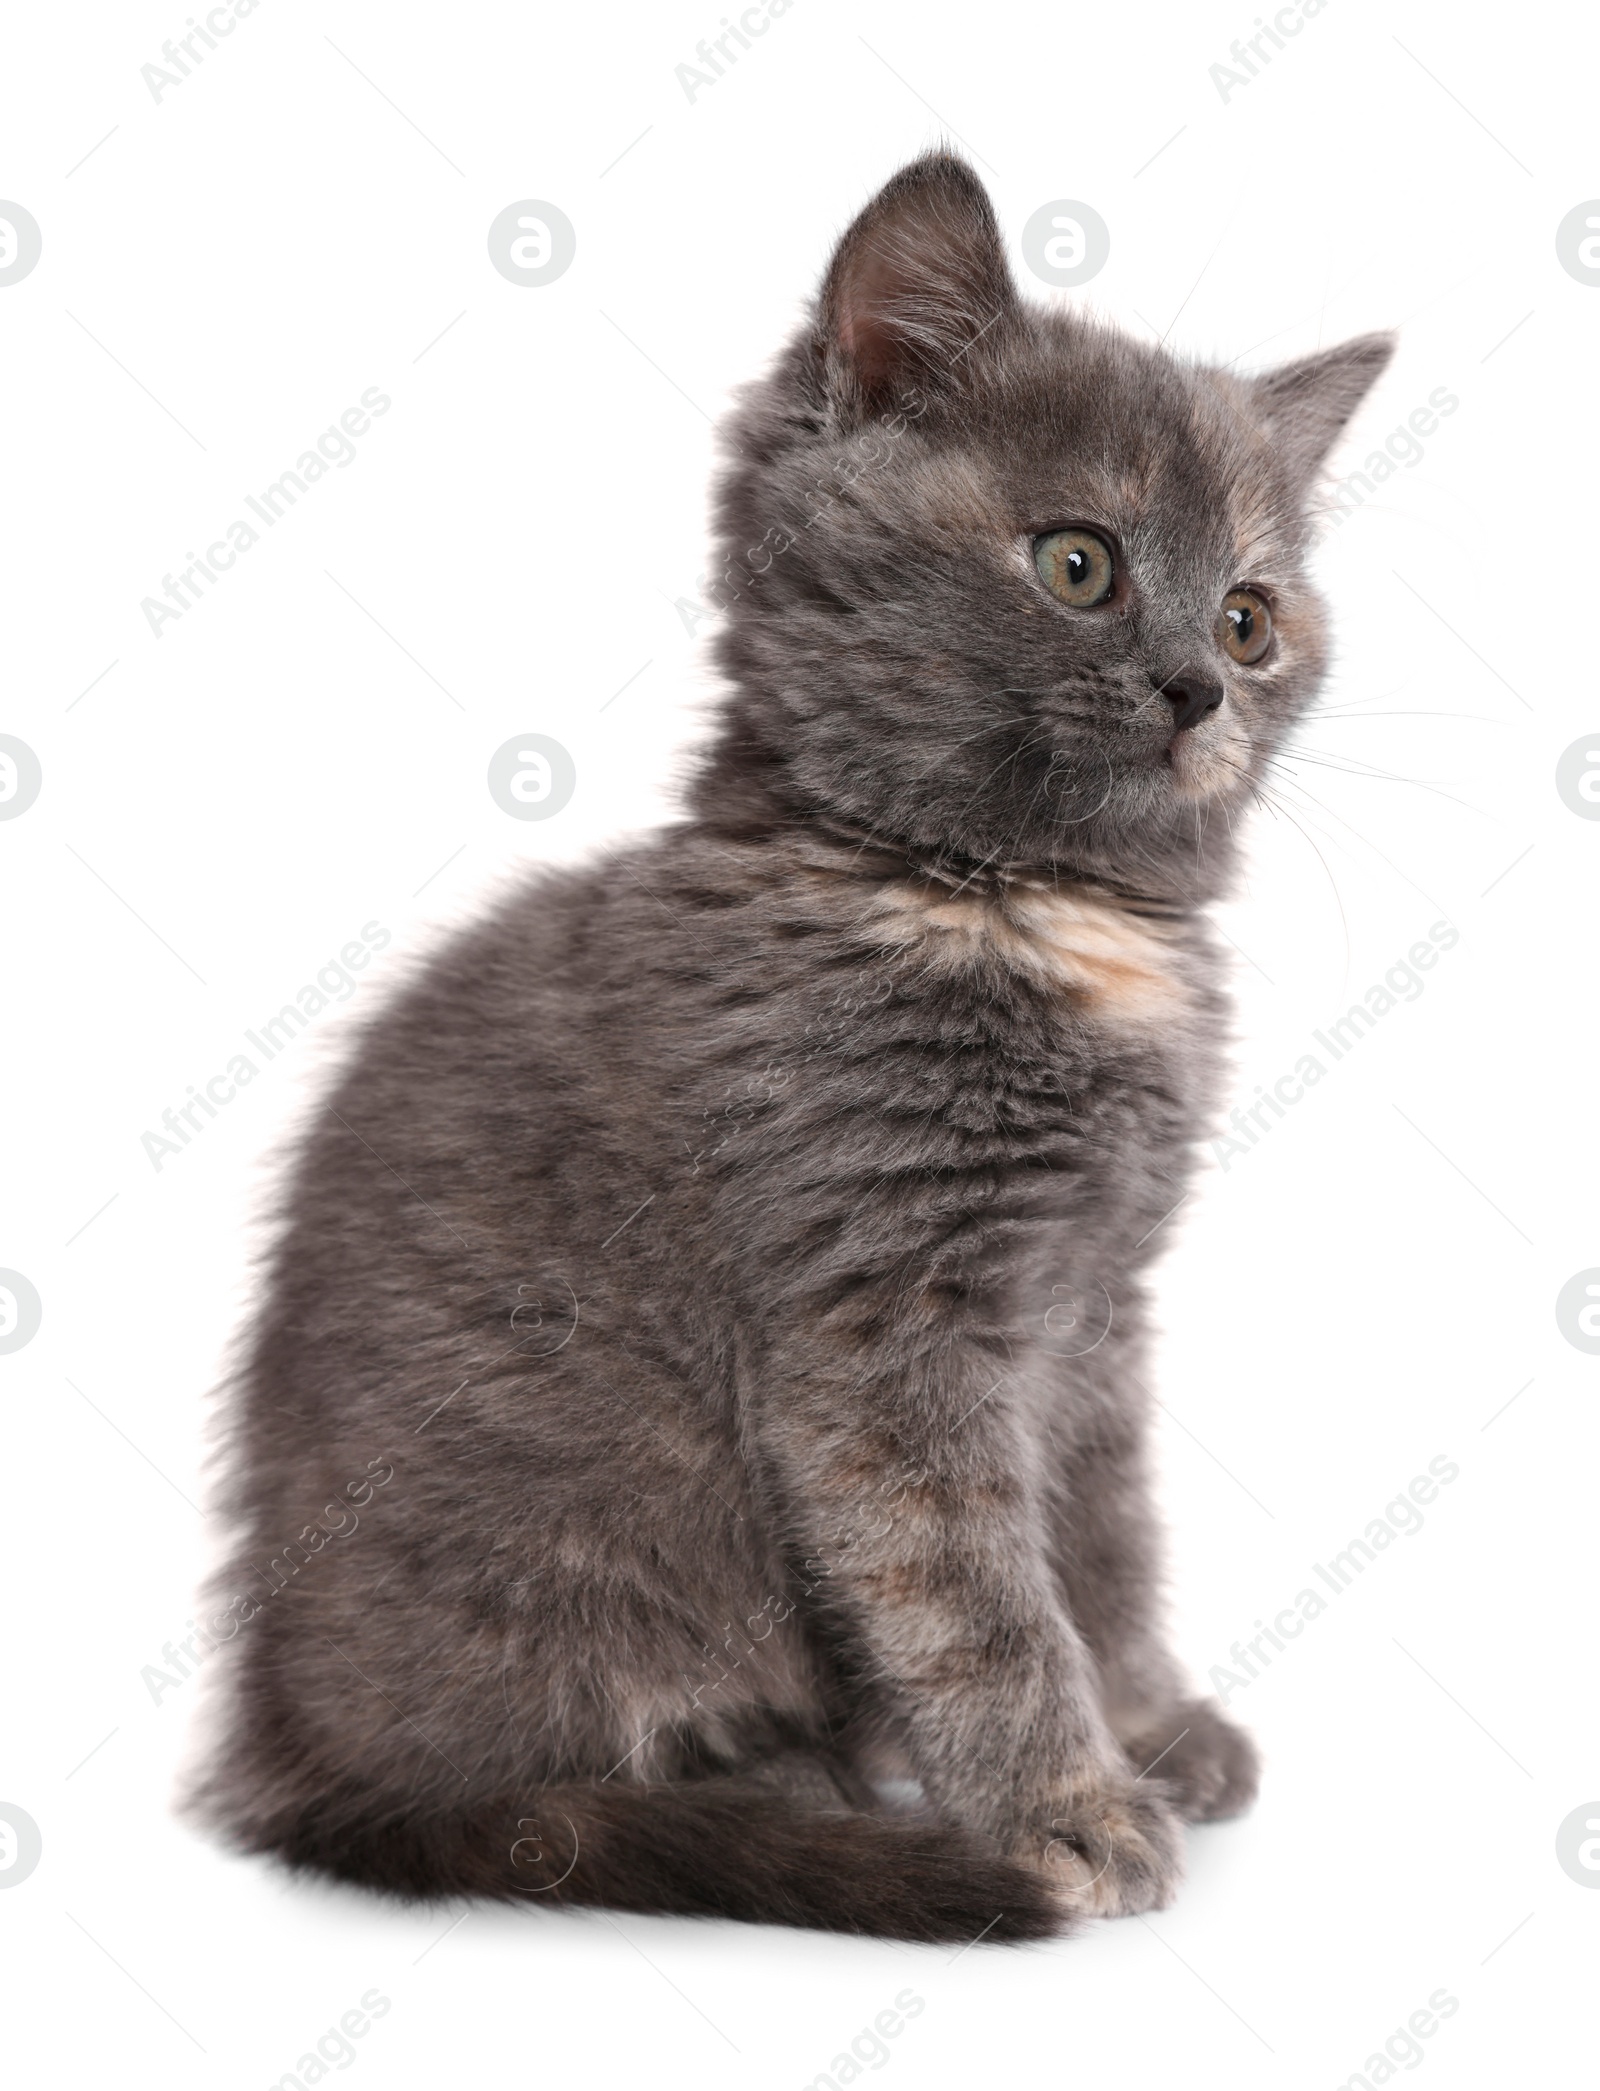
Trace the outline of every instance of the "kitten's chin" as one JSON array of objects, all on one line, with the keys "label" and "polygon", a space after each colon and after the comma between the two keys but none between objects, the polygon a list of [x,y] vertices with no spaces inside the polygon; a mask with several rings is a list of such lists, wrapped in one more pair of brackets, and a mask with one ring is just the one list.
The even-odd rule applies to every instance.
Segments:
[{"label": "kitten's chin", "polygon": [[1234,732],[1212,739],[1202,739],[1197,732],[1181,733],[1166,752],[1164,762],[1171,775],[1178,797],[1201,804],[1230,794],[1242,786],[1249,771],[1249,744],[1242,734]]}]

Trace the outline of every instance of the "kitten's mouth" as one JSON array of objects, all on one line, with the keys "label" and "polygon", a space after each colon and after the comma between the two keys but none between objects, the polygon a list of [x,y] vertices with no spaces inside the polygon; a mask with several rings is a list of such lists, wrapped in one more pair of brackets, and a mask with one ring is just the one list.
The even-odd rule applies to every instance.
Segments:
[{"label": "kitten's mouth", "polygon": [[1213,733],[1191,730],[1176,733],[1161,757],[1162,765],[1171,771],[1180,797],[1202,801],[1219,795],[1243,775],[1245,768],[1243,738],[1237,731]]}]

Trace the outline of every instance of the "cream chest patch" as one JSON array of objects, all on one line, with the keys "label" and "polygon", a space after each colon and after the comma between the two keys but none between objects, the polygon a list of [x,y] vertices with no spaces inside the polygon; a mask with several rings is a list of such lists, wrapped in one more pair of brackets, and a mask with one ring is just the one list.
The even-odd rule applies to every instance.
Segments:
[{"label": "cream chest patch", "polygon": [[1093,889],[1011,885],[996,893],[963,894],[930,883],[902,880],[884,887],[872,912],[887,941],[921,944],[929,960],[946,967],[996,961],[1029,974],[1082,1002],[1085,1013],[1111,1024],[1153,1026],[1180,1016],[1190,1005],[1177,954],[1163,923]]}]

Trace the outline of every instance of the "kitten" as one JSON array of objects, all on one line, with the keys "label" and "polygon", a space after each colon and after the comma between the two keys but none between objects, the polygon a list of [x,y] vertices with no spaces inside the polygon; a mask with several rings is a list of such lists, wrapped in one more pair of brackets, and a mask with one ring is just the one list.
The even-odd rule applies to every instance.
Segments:
[{"label": "kitten", "polygon": [[1184,1823],[1238,1812],[1257,1786],[1251,1742],[1190,1691],[1164,1641],[1146,1462],[1146,1269],[1223,1093],[1224,967],[1203,909],[1228,886],[1239,814],[1324,669],[1324,617],[1305,571],[1310,493],[1326,454],[1392,351],[1369,335],[1252,380],[1184,363],[1074,313],[1019,301],[986,194],[963,162],[937,153],[899,173],[843,237],[811,318],[733,416],[719,497],[728,695],[679,824],[582,869],[545,873],[433,961],[367,1032],[301,1156],[233,1414],[239,1546],[218,1586],[212,1636],[233,1638],[228,1731],[202,1802],[243,1846],[402,1896],[478,1895],[725,1916],[928,1940],[1021,1939],[1167,1904],[1180,1872]]}]

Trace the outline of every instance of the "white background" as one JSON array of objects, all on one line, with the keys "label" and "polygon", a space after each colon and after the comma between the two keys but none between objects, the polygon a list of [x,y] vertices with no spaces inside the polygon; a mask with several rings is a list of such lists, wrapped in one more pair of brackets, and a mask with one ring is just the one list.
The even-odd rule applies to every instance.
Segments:
[{"label": "white background", "polygon": [[[1556,223],[1600,188],[1593,109],[1597,40],[1574,8],[1523,37],[1498,10],[1333,0],[1226,103],[1208,73],[1255,24],[1253,3],[1056,9],[798,1],[693,104],[676,78],[720,6],[456,9],[266,0],[159,105],[141,79],[185,7],[102,3],[16,13],[0,78],[0,189],[43,226],[41,264],[0,296],[4,397],[5,730],[38,752],[43,794],[0,834],[9,999],[8,1129],[0,1258],[39,1288],[43,1328],[0,1365],[10,1662],[0,1795],[41,1825],[43,1862],[1,1898],[7,2043],[24,2082],[267,2087],[374,1985],[392,2001],[349,2064],[368,2087],[449,2082],[805,2086],[908,1984],[926,2003],[863,2082],[1340,2085],[1441,1985],[1460,2003],[1414,2065],[1440,2086],[1589,2081],[1579,1998],[1591,1989],[1600,1899],[1556,1864],[1557,1825],[1600,1792],[1592,1677],[1597,1361],[1557,1330],[1558,1289],[1596,1263],[1592,891],[1600,828],[1561,803],[1556,759],[1600,721],[1593,634],[1596,287],[1557,265]],[[1240,947],[1239,1095],[1275,1078],[1437,920],[1460,942],[1255,1150],[1210,1173],[1170,1227],[1158,1385],[1179,1644],[1201,1680],[1441,1454],[1461,1469],[1426,1515],[1233,1701],[1268,1761],[1254,1814],[1192,1835],[1189,1882],[1172,1910],[1043,1949],[946,1951],[637,1916],[405,1913],[221,1855],[169,1812],[204,1677],[153,1698],[140,1673],[191,1617],[208,1552],[207,1398],[246,1306],[271,1168],[357,1017],[421,950],[530,859],[567,858],[659,819],[712,681],[675,603],[699,576],[714,416],[785,336],[842,226],[897,164],[945,135],[977,157],[1010,240],[1052,198],[1088,201],[1111,227],[1110,264],[1074,298],[1189,353],[1253,366],[1395,323],[1402,348],[1339,462],[1348,471],[1442,385],[1461,406],[1319,555],[1338,625],[1338,668],[1224,925]],[[394,938],[360,987],[157,1172],[140,1139],[370,920]],[[373,384],[394,402],[337,469],[158,640],[139,607]],[[513,286],[488,266],[487,225],[519,198],[556,202],[577,227],[576,263],[546,288]],[[572,750],[577,796],[545,825],[506,818],[484,789],[489,755],[529,731]]]}]

